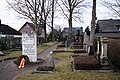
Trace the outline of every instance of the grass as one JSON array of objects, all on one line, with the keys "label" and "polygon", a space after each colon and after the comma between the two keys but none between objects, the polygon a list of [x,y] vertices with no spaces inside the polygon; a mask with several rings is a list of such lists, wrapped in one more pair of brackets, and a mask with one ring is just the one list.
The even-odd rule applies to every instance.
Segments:
[{"label": "grass", "polygon": [[58,59],[60,59],[63,61],[55,65],[55,69],[56,69],[55,73],[51,74],[31,74],[32,70],[27,71],[23,73],[18,76],[17,76],[16,80],[120,80],[120,73],[114,72],[107,73],[93,72],[73,72],[71,68],[71,61],[73,60],[68,57],[73,53],[69,53],[65,52],[66,53],[55,53],[53,56]]},{"label": "grass", "polygon": [[45,43],[41,45],[38,46],[37,53],[39,54],[43,51],[50,47],[50,46],[55,44],[55,42],[48,42],[50,43]]},{"label": "grass", "polygon": [[15,51],[5,56],[1,56],[0,59],[0,60],[4,60],[13,58],[17,58],[17,57],[21,56],[21,51]]},{"label": "grass", "polygon": [[[6,54],[6,56],[0,56],[0,60],[4,60],[14,58],[16,58],[22,55],[22,52],[20,51],[15,51],[7,50],[2,52]],[[48,43],[43,43],[43,44],[38,46],[37,53],[39,54],[43,51],[48,48],[52,45],[56,43],[54,42],[50,42]]]}]

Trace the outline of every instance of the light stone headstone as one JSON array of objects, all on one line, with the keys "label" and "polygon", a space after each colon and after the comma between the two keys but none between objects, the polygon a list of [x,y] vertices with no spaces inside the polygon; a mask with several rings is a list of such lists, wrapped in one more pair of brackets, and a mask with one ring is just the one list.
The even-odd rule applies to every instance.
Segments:
[{"label": "light stone headstone", "polygon": [[101,64],[109,64],[106,62],[108,58],[107,55],[107,46],[108,40],[105,36],[105,38],[101,38],[101,55],[100,56],[101,60]]},{"label": "light stone headstone", "polygon": [[35,36],[37,36],[35,31],[27,24],[22,28],[21,33],[22,31],[22,55],[27,55],[29,58],[30,62],[36,62],[37,60],[37,44],[36,40],[37,42],[37,37]]},{"label": "light stone headstone", "polygon": [[87,52],[88,50],[88,46],[90,38],[87,34],[88,33],[84,32],[84,36],[83,45],[84,43],[83,47]]},{"label": "light stone headstone", "polygon": [[69,50],[68,49],[68,48],[67,45],[68,47],[68,42],[66,40],[65,43],[65,51]]}]

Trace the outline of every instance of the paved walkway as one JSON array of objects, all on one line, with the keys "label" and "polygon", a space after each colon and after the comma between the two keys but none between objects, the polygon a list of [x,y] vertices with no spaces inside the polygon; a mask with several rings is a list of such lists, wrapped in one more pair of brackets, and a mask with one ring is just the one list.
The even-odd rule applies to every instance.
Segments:
[{"label": "paved walkway", "polygon": [[[10,59],[12,60],[8,60],[1,62],[0,63],[0,80],[12,80],[16,75],[20,74],[25,71],[29,69],[32,69],[37,67],[37,66],[46,64],[46,63],[32,66],[28,66],[23,69],[19,69],[13,62],[17,59]],[[53,46],[52,46],[46,50],[42,52],[42,53],[38,55],[38,58],[47,59],[47,57],[51,51],[57,47],[57,45],[61,44],[61,42],[58,43]],[[55,60],[55,64],[56,63],[59,61]]]}]

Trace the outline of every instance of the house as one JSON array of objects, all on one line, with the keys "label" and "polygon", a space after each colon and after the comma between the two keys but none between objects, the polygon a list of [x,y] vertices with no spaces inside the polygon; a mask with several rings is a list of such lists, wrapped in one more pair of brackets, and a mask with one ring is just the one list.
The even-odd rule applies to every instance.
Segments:
[{"label": "house", "polygon": [[95,34],[96,37],[102,37],[115,38],[120,38],[120,19],[108,19],[106,20],[98,20],[97,23]]},{"label": "house", "polygon": [[101,62],[101,64],[107,64],[107,60],[108,58],[107,54],[108,50],[107,48],[108,46],[107,45],[109,40],[112,39],[120,39],[120,19],[108,19],[104,20],[98,20],[97,23],[95,32],[95,36],[94,43],[95,43],[97,44],[93,44],[97,47],[93,49],[96,49],[93,51],[97,51],[95,52],[99,55]]},{"label": "house", "polygon": [[1,24],[1,19],[0,21],[0,50],[9,49],[14,49],[12,48],[16,49],[14,48],[20,48],[21,46],[21,33],[18,31],[17,31],[9,26],[4,24]]},{"label": "house", "polygon": [[[72,30],[73,41],[78,41],[83,42],[83,27],[73,27]],[[64,38],[68,37],[69,33],[69,28],[67,28],[65,27],[62,32],[63,32],[63,38]]]},{"label": "house", "polygon": [[[35,27],[33,23],[27,22],[20,28],[19,32],[20,31],[22,34],[24,30],[24,32],[31,31],[35,31]],[[37,38],[38,45],[39,44],[44,41],[43,40],[45,37],[45,33],[43,28],[39,27],[38,30],[37,35],[38,33]]]}]

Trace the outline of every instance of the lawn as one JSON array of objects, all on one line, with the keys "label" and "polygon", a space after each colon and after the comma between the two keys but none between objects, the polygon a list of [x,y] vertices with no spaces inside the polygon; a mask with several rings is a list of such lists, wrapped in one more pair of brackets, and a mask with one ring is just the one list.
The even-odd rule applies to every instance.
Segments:
[{"label": "lawn", "polygon": [[73,53],[64,52],[66,53],[55,53],[53,56],[58,59],[60,59],[63,61],[55,65],[55,73],[51,74],[32,74],[30,73],[34,70],[30,70],[23,73],[18,76],[17,76],[16,80],[120,80],[120,73],[114,72],[105,73],[95,72],[81,72],[83,71],[79,72],[73,72],[71,66],[71,61],[73,61],[69,56]]},{"label": "lawn", "polygon": [[44,43],[41,45],[39,45],[37,51],[39,55],[40,53],[48,48],[56,43],[57,42],[50,42],[48,43]]},{"label": "lawn", "polygon": [[[20,51],[15,51],[7,50],[2,52],[7,55],[5,56],[0,56],[0,60],[11,59],[12,58],[16,58],[22,55],[22,52]],[[48,43],[43,43],[42,45],[38,45],[37,53],[39,54],[43,51],[51,46],[57,42],[50,42]]]}]

